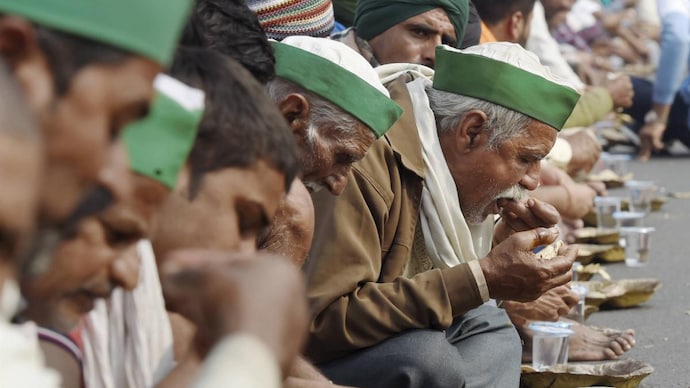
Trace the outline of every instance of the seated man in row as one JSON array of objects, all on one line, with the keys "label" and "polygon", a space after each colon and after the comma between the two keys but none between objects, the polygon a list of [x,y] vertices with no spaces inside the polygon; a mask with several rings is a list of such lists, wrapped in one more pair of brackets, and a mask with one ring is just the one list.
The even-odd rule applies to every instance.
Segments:
[{"label": "seated man in row", "polygon": [[261,247],[291,258],[299,265],[303,263],[311,246],[313,231],[313,206],[308,192],[314,192],[326,188],[332,195],[339,195],[345,188],[352,163],[362,159],[373,142],[387,131],[399,117],[402,111],[389,97],[389,93],[381,83],[374,69],[359,55],[343,44],[331,40],[308,37],[294,36],[273,44],[276,60],[276,77],[266,85],[267,91],[286,120],[298,145],[301,170],[300,180],[293,183],[288,201],[300,200],[302,204],[282,205],[271,228],[261,242]]},{"label": "seated man in row", "polygon": [[0,234],[2,242],[0,250],[0,337],[2,341],[0,352],[0,385],[13,387],[36,386],[51,388],[60,386],[59,376],[53,371],[45,367],[44,359],[35,337],[27,337],[24,332],[9,322],[21,306],[21,295],[18,284],[18,277],[24,264],[24,258],[35,226],[38,201],[40,194],[40,183],[42,160],[42,141],[39,130],[22,98],[20,87],[0,60],[0,134],[0,179],[3,183],[3,189],[0,195]]},{"label": "seated man in row", "polygon": [[435,63],[435,47],[442,44],[457,47],[462,43],[469,16],[469,7],[468,0],[438,0],[394,1],[360,0],[357,5],[354,27],[334,35],[330,38],[343,42],[358,52],[374,67],[389,63],[416,63],[433,68]]},{"label": "seated man in row", "polygon": [[[200,38],[195,40],[191,32],[184,38],[187,43],[204,46],[234,58],[244,65],[261,82],[266,84],[267,91],[287,121],[298,144],[301,169],[300,178],[293,182],[288,195],[283,200],[271,227],[260,240],[260,248],[289,257],[299,265],[303,262],[311,245],[313,234],[313,207],[309,192],[325,187],[336,196],[345,187],[349,166],[355,161],[361,159],[375,138],[379,137],[399,118],[400,110],[388,97],[388,92],[382,85],[374,71],[363,58],[341,43],[302,36],[289,37],[280,43],[272,42],[273,47],[267,42],[255,17],[241,1],[218,2],[211,0],[197,1],[194,16],[187,29],[197,31]],[[380,110],[375,113],[363,107],[368,104],[379,106]],[[340,83],[339,92],[334,91],[333,82]],[[349,96],[340,95],[347,91]]]},{"label": "seated man in row", "polygon": [[[97,10],[85,2],[77,6],[66,7],[61,3],[29,4],[7,0],[0,8],[4,15],[0,17],[2,32],[0,38],[2,54],[25,89],[25,94],[47,132],[47,189],[41,205],[42,226],[47,227],[63,224],[59,233],[71,238],[84,230],[93,230],[94,223],[77,224],[78,220],[105,208],[114,196],[119,201],[128,198],[130,181],[124,173],[125,160],[120,143],[107,152],[108,141],[116,137],[123,126],[145,113],[151,94],[153,77],[171,57],[175,41],[189,5],[188,1],[167,2],[165,12],[161,12],[162,3],[119,2],[104,10],[100,3]],[[42,271],[49,262],[42,259],[52,257],[51,247],[56,240],[56,233],[50,231],[40,240],[51,244],[42,244],[35,247],[40,254],[31,256],[41,259],[37,269]],[[99,177],[102,187],[68,217],[84,188],[90,187]],[[136,17],[112,17],[124,11],[133,12]],[[100,171],[107,157],[111,157],[109,169]],[[150,34],[153,19],[158,25],[157,34]],[[298,343],[299,336],[290,332],[290,342]],[[278,343],[272,349],[284,354]],[[288,274],[282,278],[296,280],[295,276]],[[90,295],[83,295],[87,305]],[[286,288],[279,293],[289,295]],[[76,269],[72,264],[65,269]],[[299,304],[299,298],[292,302]]]},{"label": "seated man in row", "polygon": [[[0,5],[0,61],[5,64],[21,89],[18,94],[5,84],[1,91],[26,102],[39,127],[43,142],[33,151],[26,148],[26,156],[41,164],[39,182],[41,189],[36,198],[28,188],[24,199],[31,206],[37,205],[34,221],[38,226],[37,235],[21,236],[31,242],[25,258],[35,260],[50,257],[55,244],[61,236],[73,231],[80,217],[103,208],[114,198],[125,199],[130,195],[130,183],[125,174],[126,166],[122,144],[115,140],[125,125],[143,115],[148,107],[152,92],[152,81],[158,71],[171,60],[176,39],[183,25],[191,2],[180,0],[166,4],[166,12],[161,13],[162,4],[127,1],[105,4],[83,1],[70,5],[48,1],[3,1]],[[0,385],[18,387],[26,385],[48,387],[58,385],[56,380],[33,381],[46,375],[38,371],[17,381],[9,371],[23,369],[7,364],[8,370],[0,374]],[[76,208],[79,201],[88,192],[105,199],[94,208]],[[23,354],[9,355],[8,359],[24,362],[37,355],[31,347],[24,347]],[[23,110],[18,108],[9,114],[17,118],[3,118],[3,124],[15,124],[26,118]],[[24,259],[16,269],[20,281],[28,264]],[[27,169],[24,185],[30,186],[33,179]],[[132,14],[129,18],[113,17],[124,11]],[[15,242],[18,249],[26,242]],[[2,295],[12,299],[9,291]],[[157,34],[150,34],[151,27]],[[7,350],[15,350],[8,344]]]},{"label": "seated man in row", "polygon": [[[597,193],[594,189],[583,183],[576,183],[566,172],[547,164],[542,170],[541,179],[542,185],[531,196],[552,204],[559,212],[562,218],[577,221],[593,208],[594,197]],[[523,0],[506,3],[502,0],[486,0],[478,4],[478,9],[492,37],[503,41],[507,41],[523,45],[529,32],[529,22],[533,14],[534,0]],[[616,358],[635,344],[632,331],[621,333],[610,331],[606,332],[573,322],[576,334],[570,337],[569,359],[575,361],[584,361],[610,359]],[[527,329],[528,320],[555,320],[569,312],[569,306],[577,300],[566,287],[548,293],[536,301],[529,303],[505,302],[504,306],[513,320],[526,344],[530,344],[530,333]],[[572,154],[589,155],[591,150],[600,150],[595,138]],[[570,163],[574,163],[579,155],[574,155]],[[589,157],[594,160],[598,160],[598,151],[595,157]],[[524,355],[531,356],[531,352],[527,351]]]},{"label": "seated man in row", "polygon": [[[48,271],[35,277],[33,297],[39,293],[48,297],[43,306],[55,301],[56,308],[41,310],[53,320],[49,324],[63,332],[93,306],[94,298],[105,297],[116,285],[131,289],[137,286],[138,258],[145,271],[149,271],[153,254],[147,244],[139,244],[139,257],[128,249],[141,237],[155,230],[153,243],[165,251],[183,247],[223,248],[237,251],[242,245],[254,247],[257,231],[268,223],[286,186],[274,183],[293,179],[297,167],[294,146],[290,147],[291,138],[280,117],[256,83],[239,80],[252,78],[236,64],[218,54],[204,50],[182,49],[171,71],[180,78],[207,91],[209,108],[200,126],[198,135],[194,135],[200,115],[187,113],[168,98],[158,98],[150,121],[130,127],[126,137],[132,156],[136,197],[130,203],[119,203],[103,215],[85,220],[74,238],[62,244]],[[150,347],[154,337],[164,339],[167,316],[157,316],[145,294],[133,294],[118,306],[117,300],[123,296],[118,292],[106,308],[108,315],[90,314],[85,329],[77,336],[84,341],[86,382],[91,386],[151,386],[172,371],[172,342],[160,349]],[[285,335],[265,336],[265,332],[249,326],[232,326],[232,332],[252,334],[233,346],[248,350],[243,361],[251,362],[250,354],[279,356],[282,368],[287,368],[299,346],[299,326],[300,306],[298,277],[288,266],[258,258],[255,263],[233,268],[222,266],[203,270],[194,269],[195,276],[212,277],[214,271],[227,276],[244,272],[246,281],[257,281],[254,267],[263,268],[264,276],[283,277],[282,287],[268,289],[292,296],[276,316],[282,322],[282,313],[294,308],[285,324]],[[276,321],[257,317],[257,312],[243,303],[264,303],[263,295],[279,299],[277,294],[254,295],[246,289],[253,284],[221,283],[215,287],[241,287],[244,300],[235,304],[206,295],[203,300],[214,315],[223,307],[228,314],[219,314],[218,320],[231,319],[233,314],[247,317],[248,324]],[[208,327],[196,311],[185,310],[191,296],[173,293],[168,303],[184,312],[198,324],[203,345],[189,350],[199,359],[227,332],[219,327]],[[201,102],[194,91],[169,78],[161,77],[165,82],[156,83],[168,92],[177,90],[186,99],[182,105],[189,107]],[[262,375],[262,382],[280,382],[280,373],[268,357],[267,369],[275,372]],[[194,376],[184,371],[188,361],[186,357],[172,376],[186,375],[185,387]],[[211,87],[217,81],[232,86],[226,95]],[[158,292],[151,285],[159,280],[153,272],[146,280],[149,292]],[[214,233],[203,233],[202,223],[215,223]],[[173,276],[168,290],[184,286]],[[233,378],[255,374],[239,368]],[[160,216],[164,227],[154,221],[161,204]],[[250,122],[254,132],[242,131]],[[241,93],[245,98],[235,99],[233,93]],[[168,199],[167,188],[176,188]],[[196,297],[203,293],[203,287],[198,287]],[[244,102],[237,106],[223,101]],[[123,365],[111,357],[122,357]],[[189,163],[184,162],[191,147]],[[177,172],[185,166],[179,180]],[[259,112],[255,117],[246,112]],[[159,300],[158,311],[164,306]],[[190,233],[191,225],[197,234]]]},{"label": "seated man in row", "polygon": [[[75,222],[69,216],[82,196],[97,183],[112,198],[125,198],[130,192],[123,146],[117,139],[125,125],[145,115],[152,97],[152,82],[157,73],[170,62],[178,36],[185,22],[191,1],[177,0],[165,5],[166,12],[162,13],[163,3],[143,3],[133,0],[109,3],[106,8],[88,1],[80,1],[79,5],[67,6],[49,1],[26,2],[14,0],[0,3],[0,55],[22,86],[25,98],[39,122],[45,140],[45,164],[40,213],[41,227],[53,227],[60,224],[65,229]],[[109,173],[100,173],[107,160],[111,164]],[[112,17],[127,13],[137,17]],[[158,32],[151,35],[150,28]]]},{"label": "seated man in row", "polygon": [[[313,312],[307,353],[334,382],[363,387],[518,386],[521,349],[518,335],[504,311],[486,303],[490,298],[528,301],[571,280],[570,267],[577,251],[571,246],[549,261],[539,259],[531,252],[535,247],[553,242],[559,236],[554,226],[560,218],[554,208],[533,198],[523,202],[512,199],[523,191],[537,188],[541,161],[547,155],[579,96],[575,91],[549,79],[548,71],[531,55],[516,45],[495,43],[460,52],[446,47],[437,49],[433,83],[425,76],[433,73],[427,68],[411,65],[390,65],[394,70],[401,69],[388,85],[392,98],[405,109],[402,119],[353,167],[348,186],[339,198],[316,195],[316,234],[307,264],[307,292]],[[504,219],[502,238],[493,246],[494,216],[500,210],[514,213],[517,217]],[[499,83],[501,88],[487,87]]]},{"label": "seated man in row", "polygon": [[[196,48],[181,48],[171,69],[171,75],[192,86],[203,90],[206,94],[206,112],[199,126],[199,133],[173,192],[163,204],[156,227],[151,238],[160,273],[167,259],[176,250],[190,248],[210,249],[225,253],[242,252],[251,258],[256,250],[257,238],[261,231],[268,227],[287,189],[296,176],[299,168],[295,143],[282,117],[256,81],[234,61],[214,51]],[[163,381],[162,386],[187,386],[197,373],[200,363],[211,344],[212,333],[208,333],[199,311],[185,310],[194,304],[192,295],[170,293],[166,298],[166,304],[173,308],[171,318],[179,367]],[[211,308],[223,300],[213,300],[203,307]],[[268,345],[280,346],[275,340]]]}]

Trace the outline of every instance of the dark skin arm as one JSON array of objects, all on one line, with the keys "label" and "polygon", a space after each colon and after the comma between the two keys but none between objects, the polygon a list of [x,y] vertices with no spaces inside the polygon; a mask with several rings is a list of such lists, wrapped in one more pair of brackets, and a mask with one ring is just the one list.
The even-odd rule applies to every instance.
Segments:
[{"label": "dark skin arm", "polygon": [[500,209],[501,220],[497,223],[494,235],[494,244],[496,245],[502,242],[509,236],[516,232],[529,230],[541,227],[547,228],[556,225],[560,220],[560,216],[556,208],[547,203],[534,198],[530,198],[520,201],[512,199],[501,199],[497,202]]},{"label": "dark skin arm", "polygon": [[531,251],[536,247],[554,242],[558,236],[558,230],[554,228],[539,228],[515,233],[493,248],[485,258],[479,261],[480,265],[485,277],[490,296],[495,299],[510,300],[524,302],[533,301],[551,289],[566,284],[572,280],[572,265],[576,257],[577,249],[574,245],[560,249],[557,256],[551,259],[540,259]]},{"label": "dark skin arm", "polygon": [[[197,251],[177,252],[168,259],[161,272],[161,281],[168,309],[182,315],[197,326],[194,351],[203,358],[214,344],[233,333],[249,334],[262,341],[274,355],[285,376],[291,368],[306,337],[307,311],[302,278],[292,264],[281,258],[259,254],[254,257],[238,257],[223,252]],[[189,263],[196,264],[192,268]]]},{"label": "dark skin arm", "polygon": [[565,315],[569,312],[571,308],[577,304],[578,300],[577,296],[571,291],[569,285],[564,285],[552,289],[543,294],[541,297],[532,302],[523,303],[511,301],[504,301],[503,306],[506,311],[511,317],[520,317],[527,320],[548,321],[557,321],[560,317]]}]

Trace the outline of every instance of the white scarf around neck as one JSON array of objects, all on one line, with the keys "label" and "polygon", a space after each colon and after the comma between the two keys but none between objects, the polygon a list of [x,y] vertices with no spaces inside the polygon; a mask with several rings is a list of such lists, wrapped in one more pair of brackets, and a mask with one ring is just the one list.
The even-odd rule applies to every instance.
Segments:
[{"label": "white scarf around neck", "polygon": [[137,244],[137,250],[140,260],[139,285],[132,291],[115,289],[109,300],[99,300],[94,309],[86,317],[82,337],[84,344],[84,374],[86,386],[90,388],[144,388],[153,387],[174,368],[172,331],[168,318],[163,297],[154,254],[150,241],[141,239]]},{"label": "white scarf around neck", "polygon": [[491,250],[494,222],[490,215],[483,223],[468,225],[461,211],[456,186],[442,152],[436,128],[436,122],[424,88],[431,83],[427,77],[421,77],[407,84],[414,111],[415,119],[421,142],[425,173],[420,214],[420,220],[426,247],[435,268],[444,269],[484,257]]}]

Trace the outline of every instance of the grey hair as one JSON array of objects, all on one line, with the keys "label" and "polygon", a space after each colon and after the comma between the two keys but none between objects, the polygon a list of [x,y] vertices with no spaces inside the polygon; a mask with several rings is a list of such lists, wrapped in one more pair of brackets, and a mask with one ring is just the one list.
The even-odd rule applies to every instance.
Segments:
[{"label": "grey hair", "polygon": [[472,110],[482,110],[487,116],[486,131],[490,131],[488,146],[491,149],[496,149],[505,142],[525,133],[525,128],[532,123],[533,119],[523,114],[493,103],[471,97],[464,96],[438,90],[428,85],[425,89],[430,105],[436,119],[438,134],[454,130],[459,124],[461,119]]},{"label": "grey hair", "polygon": [[276,104],[290,94],[297,93],[306,97],[309,102],[311,111],[311,119],[307,134],[307,142],[313,144],[319,135],[317,129],[327,126],[336,131],[340,136],[349,137],[356,134],[356,126],[361,122],[338,107],[313,93],[289,81],[276,77],[267,83],[266,88],[267,93]]}]

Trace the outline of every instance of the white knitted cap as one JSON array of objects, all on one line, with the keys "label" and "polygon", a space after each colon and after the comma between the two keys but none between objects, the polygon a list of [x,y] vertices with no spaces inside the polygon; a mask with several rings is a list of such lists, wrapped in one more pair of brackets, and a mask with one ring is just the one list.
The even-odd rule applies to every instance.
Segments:
[{"label": "white knitted cap", "polygon": [[[389,98],[390,96],[388,91],[382,84],[376,72],[370,64],[358,53],[346,45],[336,41],[324,38],[317,38],[306,36],[291,36],[282,40],[281,43],[296,47],[328,60],[336,64],[357,76]],[[339,93],[335,89],[332,93]]]}]

